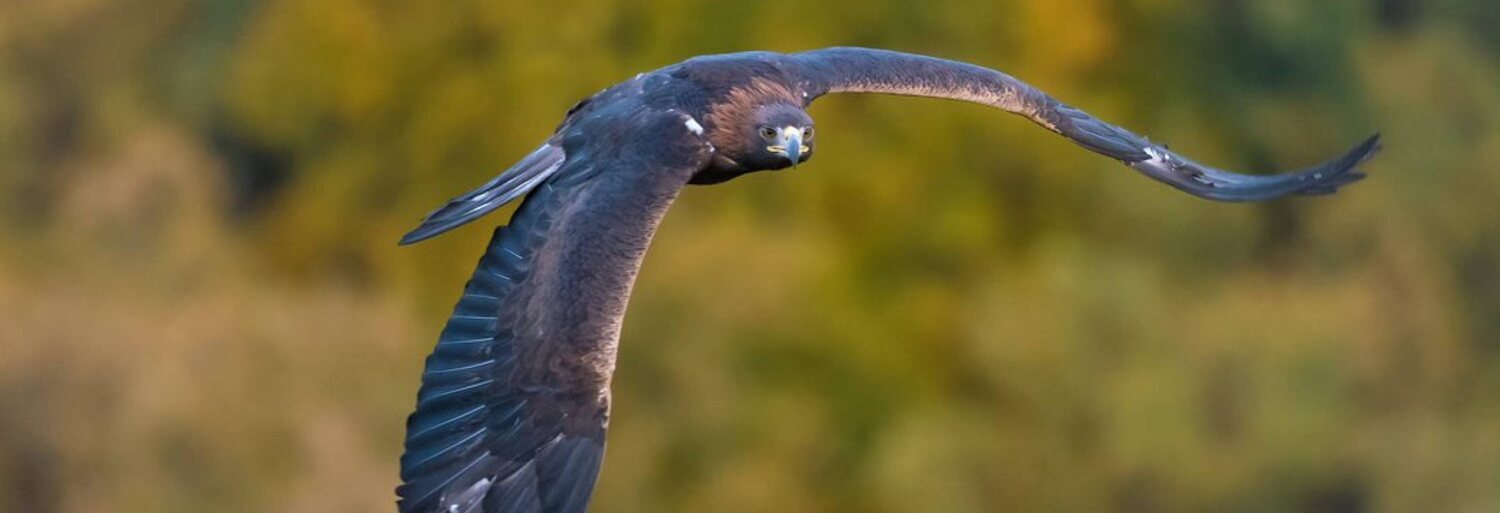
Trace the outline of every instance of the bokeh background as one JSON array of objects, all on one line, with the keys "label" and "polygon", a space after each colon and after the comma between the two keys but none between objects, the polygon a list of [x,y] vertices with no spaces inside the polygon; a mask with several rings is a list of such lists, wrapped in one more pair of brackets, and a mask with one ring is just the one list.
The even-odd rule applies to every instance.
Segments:
[{"label": "bokeh background", "polygon": [[511,209],[414,248],[393,243],[429,209],[483,181],[541,141],[575,100],[631,75],[703,53],[866,44],[992,65],[1209,164],[1259,171],[1300,167],[1334,155],[1379,129],[1388,147],[1368,168],[1371,178],[1337,196],[1232,206],[1191,199],[1015,118],[969,104],[870,96],[829,97],[810,109],[820,125],[820,157],[801,169],[688,190],[665,222],[643,270],[625,327],[608,455],[592,512],[1500,512],[1500,84],[1500,5],[1490,0],[1008,0],[960,3],[887,0],[836,2],[234,0],[0,0],[0,512],[392,512],[401,438],[423,361],[492,229]]}]

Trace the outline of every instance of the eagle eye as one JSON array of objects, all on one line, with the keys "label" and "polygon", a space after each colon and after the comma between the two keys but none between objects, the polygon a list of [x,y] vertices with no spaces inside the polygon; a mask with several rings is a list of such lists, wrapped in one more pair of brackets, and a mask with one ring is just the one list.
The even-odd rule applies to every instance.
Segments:
[{"label": "eagle eye", "polygon": [[768,140],[772,140],[776,137],[777,131],[773,128],[768,126],[766,127],[762,127],[759,132],[762,137]]},{"label": "eagle eye", "polygon": [[802,135],[804,140],[811,140],[814,135],[814,129],[811,127],[805,127],[802,131]]}]

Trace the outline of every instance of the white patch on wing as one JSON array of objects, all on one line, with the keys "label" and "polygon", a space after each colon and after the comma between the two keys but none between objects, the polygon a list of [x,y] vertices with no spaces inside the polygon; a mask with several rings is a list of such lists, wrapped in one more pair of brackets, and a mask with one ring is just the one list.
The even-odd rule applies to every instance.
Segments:
[{"label": "white patch on wing", "polygon": [[443,500],[448,506],[446,513],[456,513],[460,511],[466,511],[472,506],[476,504],[483,499],[486,493],[494,482],[494,478],[483,478],[466,489],[457,494],[449,500]]},{"label": "white patch on wing", "polygon": [[1146,164],[1157,166],[1162,166],[1166,164],[1170,164],[1171,159],[1169,154],[1152,146],[1147,146],[1144,150],[1151,158],[1143,162]]},{"label": "white patch on wing", "polygon": [[702,135],[704,132],[702,125],[696,120],[690,116],[685,116],[685,125],[690,131],[696,135]]}]

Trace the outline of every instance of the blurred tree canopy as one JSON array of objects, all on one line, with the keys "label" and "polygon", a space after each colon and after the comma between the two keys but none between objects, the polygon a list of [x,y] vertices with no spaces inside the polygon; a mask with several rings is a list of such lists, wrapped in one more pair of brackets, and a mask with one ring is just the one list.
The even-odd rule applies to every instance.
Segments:
[{"label": "blurred tree canopy", "polygon": [[9,0],[0,9],[0,511],[390,511],[404,419],[413,403],[421,363],[491,230],[474,226],[407,250],[393,244],[426,210],[486,179],[545,137],[573,101],[633,74],[703,53],[864,45],[933,54],[1000,68],[1096,114],[1226,168],[1279,169],[1314,163],[1379,128],[1390,147],[1370,165],[1371,179],[1334,197],[1249,205],[1210,204],[1173,192],[1017,119],[971,105],[879,97],[832,97],[811,108],[820,125],[822,156],[797,170],[687,191],[665,223],[640,278],[623,340],[609,453],[592,512],[969,512],[1010,511],[1457,512],[1500,511],[1500,117],[1500,5],[1487,0],[1043,0],[760,3],[623,0],[394,2],[382,0]]}]

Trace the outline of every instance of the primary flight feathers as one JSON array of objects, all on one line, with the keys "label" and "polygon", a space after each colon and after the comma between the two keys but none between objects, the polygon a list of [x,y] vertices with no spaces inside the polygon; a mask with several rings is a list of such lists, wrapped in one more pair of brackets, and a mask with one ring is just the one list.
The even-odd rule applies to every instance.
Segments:
[{"label": "primary flight feathers", "polygon": [[617,84],[577,104],[545,143],[489,182],[434,211],[400,242],[404,245],[429,238],[473,220],[517,198],[526,197],[508,225],[498,229],[426,363],[416,410],[410,417],[398,491],[402,513],[580,513],[585,511],[603,456],[610,401],[609,388],[626,301],[653,232],[684,185],[720,183],[746,173],[791,167],[816,152],[816,138],[805,106],[828,93],[878,93],[943,98],[983,104],[1020,115],[1092,151],[1111,157],[1146,175],[1195,196],[1219,201],[1258,201],[1290,195],[1324,195],[1365,176],[1355,169],[1379,149],[1374,136],[1337,159],[1303,171],[1278,175],[1244,175],[1202,166],[1126,130],[1103,122],[1003,73],[971,64],[883,50],[834,48],[793,54],[758,52],[697,57]]}]

